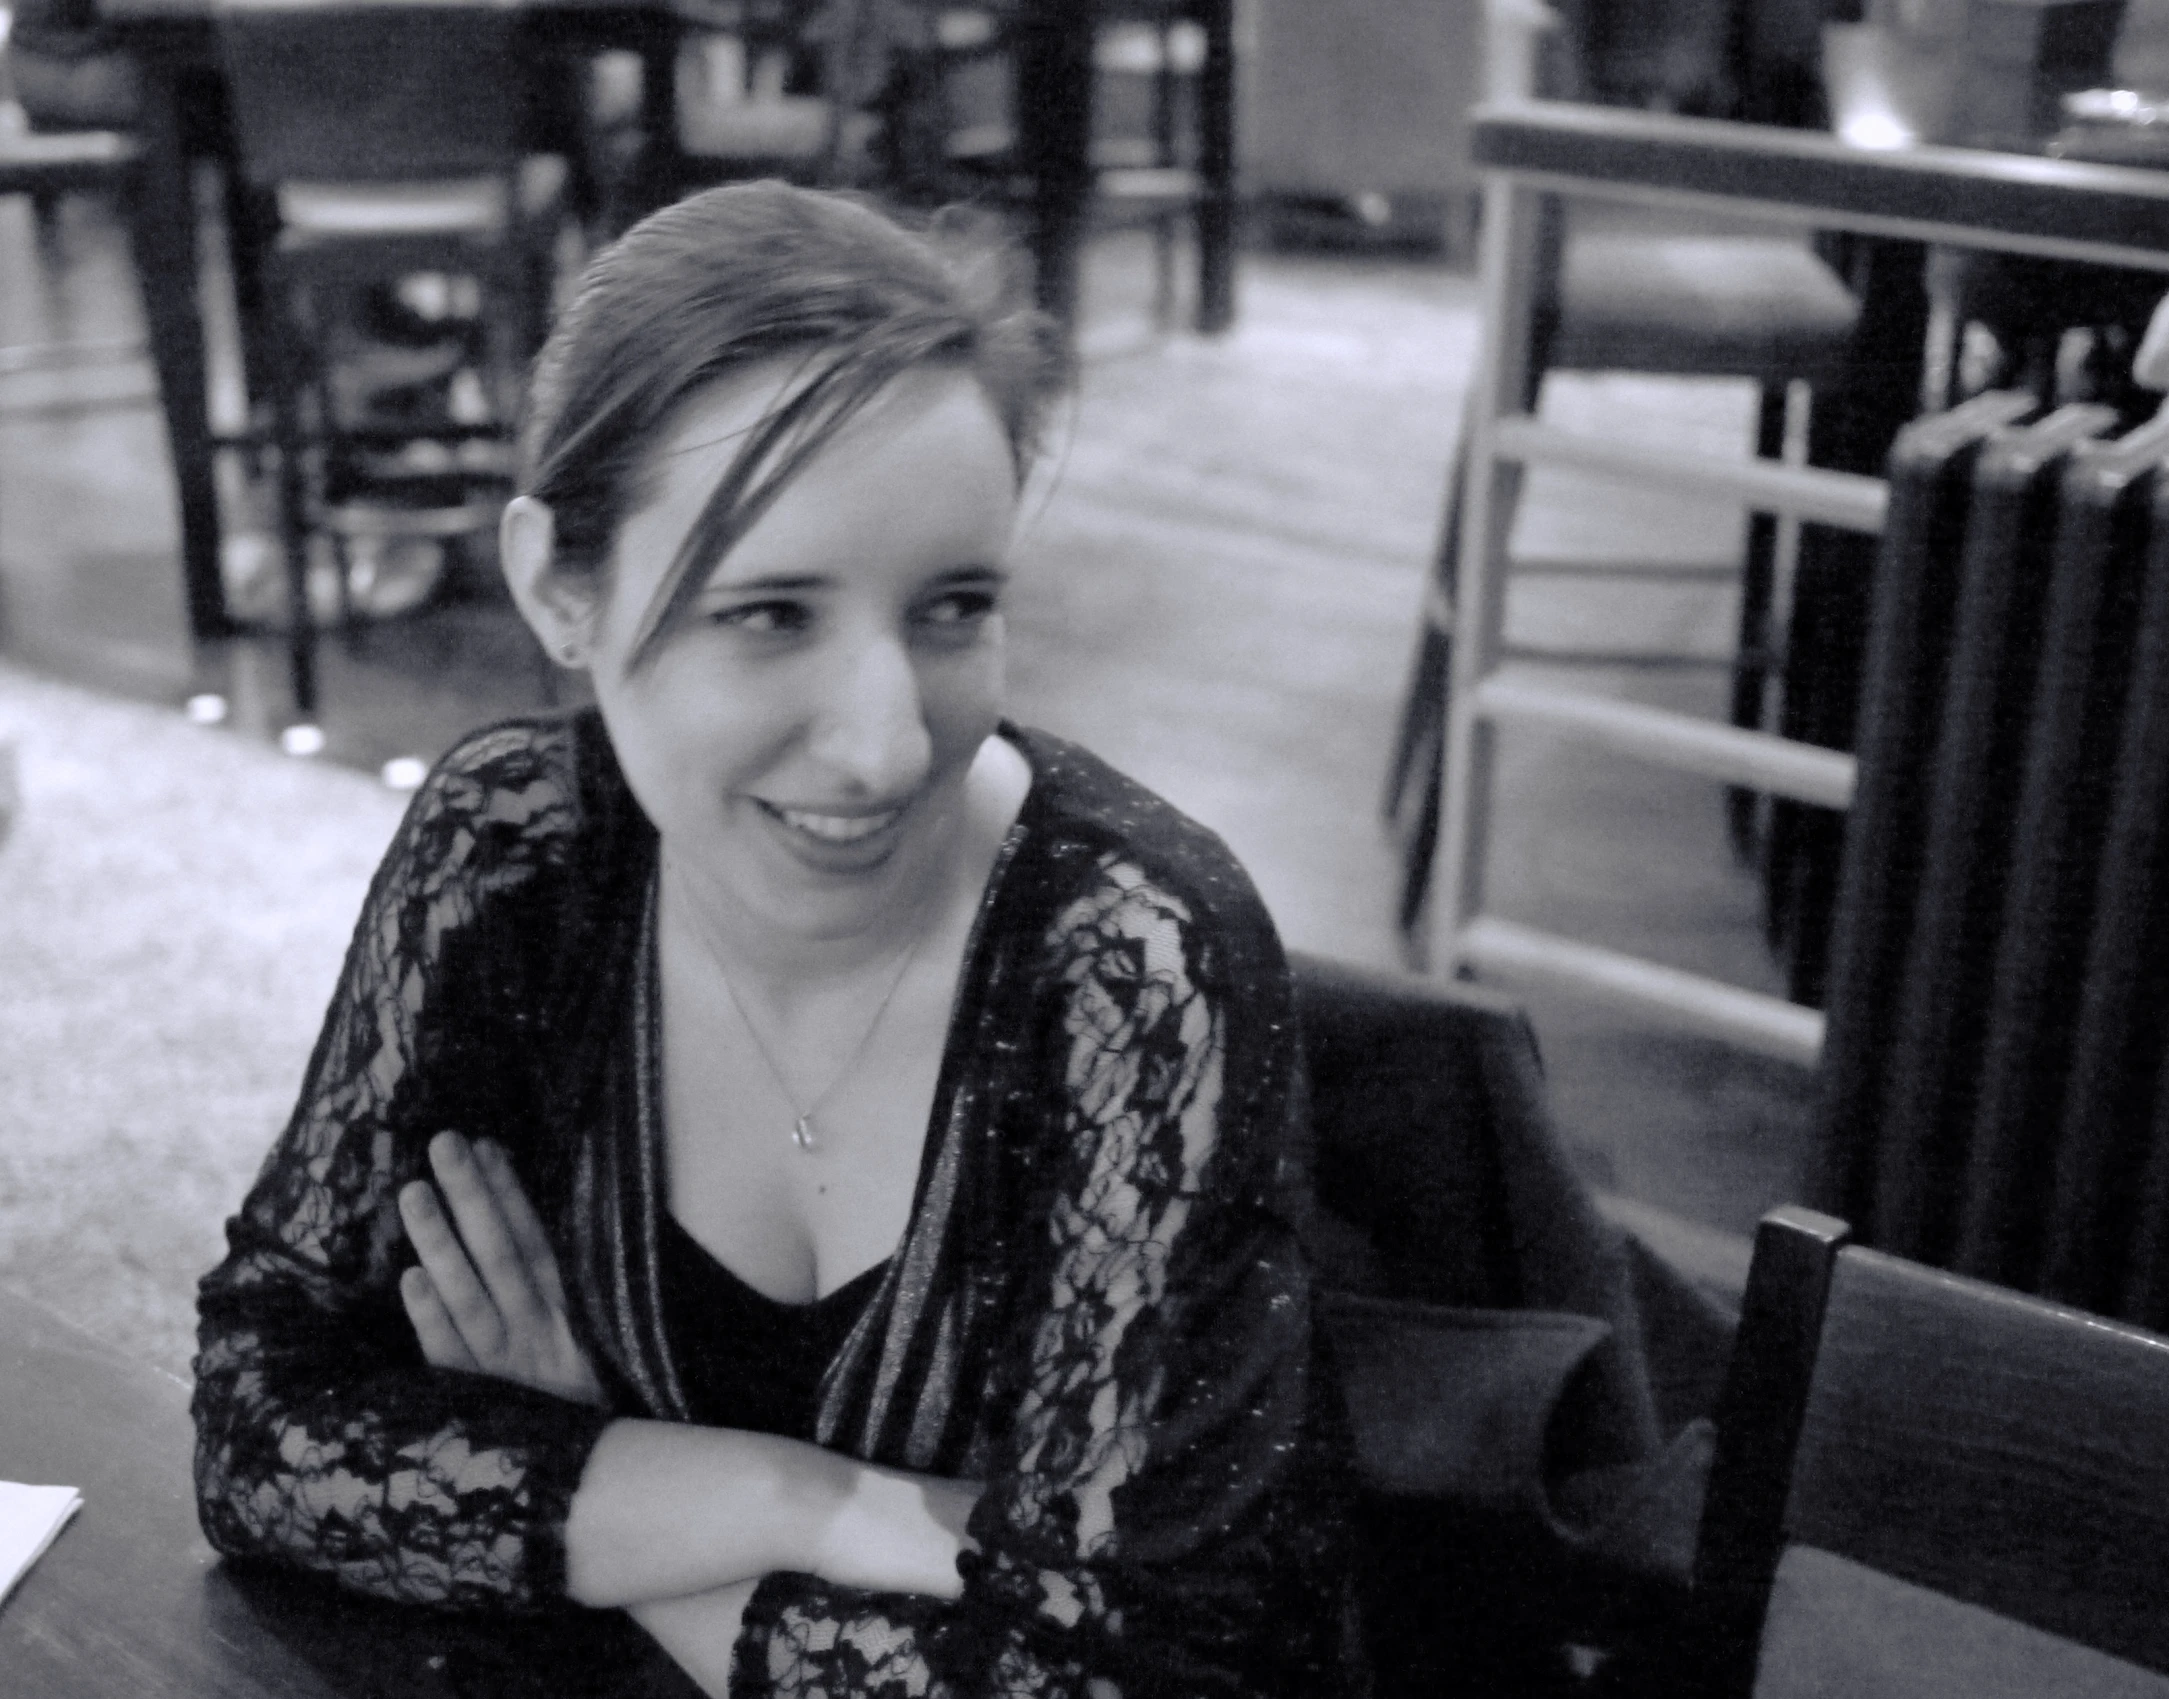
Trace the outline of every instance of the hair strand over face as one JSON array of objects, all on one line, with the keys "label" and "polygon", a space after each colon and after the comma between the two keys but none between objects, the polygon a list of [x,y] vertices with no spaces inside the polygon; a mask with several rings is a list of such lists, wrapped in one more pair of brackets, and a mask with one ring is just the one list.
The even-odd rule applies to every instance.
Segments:
[{"label": "hair strand over face", "polygon": [[716,564],[834,434],[904,372],[933,363],[952,365],[977,380],[1008,440],[1020,484],[1032,461],[1046,408],[1069,374],[1060,336],[1041,314],[1012,306],[959,256],[854,198],[764,181],[712,189],[650,215],[592,262],[536,361],[521,438],[520,489],[550,507],[556,524],[553,570],[599,582],[607,572],[621,525],[649,494],[657,448],[692,397],[720,380],[775,361],[798,363],[781,399],[749,434],[692,527],[643,618],[631,657],[636,667],[673,631]]}]

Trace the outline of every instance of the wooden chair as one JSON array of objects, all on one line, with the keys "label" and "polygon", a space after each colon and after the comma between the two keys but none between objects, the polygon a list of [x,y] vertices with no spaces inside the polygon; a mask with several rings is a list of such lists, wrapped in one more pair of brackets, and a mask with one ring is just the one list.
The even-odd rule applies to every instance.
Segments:
[{"label": "wooden chair", "polygon": [[1845,1223],[1789,1206],[1762,1221],[1724,1401],[1694,1573],[1702,1633],[1694,1679],[1676,1690],[1772,1699],[1835,1693],[1854,1699],[1996,1699],[2067,1693],[2160,1698],[2169,1686],[2169,1339],[1847,1244]]},{"label": "wooden chair", "polygon": [[[0,196],[27,195],[35,201],[78,192],[132,194],[139,149],[132,138],[119,132],[98,130],[51,133],[12,133],[0,126]],[[0,348],[0,375],[73,366],[141,360],[145,351],[140,338],[116,342],[25,345]]]},{"label": "wooden chair", "polygon": [[[1743,377],[1755,383],[1759,396],[1756,453],[1773,458],[1783,448],[1790,385],[1825,386],[1841,372],[1859,313],[1854,296],[1801,232],[1740,219],[1667,221],[1640,209],[1623,218],[1606,207],[1556,201],[1540,249],[1524,406],[1533,411],[1545,371],[1576,370]],[[1387,785],[1386,812],[1404,833],[1400,925],[1412,936],[1422,916],[1440,824],[1443,759],[1466,458],[1474,428],[1465,420]],[[1493,98],[1526,98],[1533,92],[1606,104],[1690,95],[1665,89],[1658,66],[1613,88],[1597,80],[1591,58],[1638,63],[1600,40],[1593,18],[1561,25],[1509,0],[1490,0],[1493,64],[1529,81],[1492,92]],[[1731,718],[1735,725],[1760,727],[1766,686],[1774,667],[1773,602],[1779,531],[1774,517],[1752,514],[1743,569],[1739,645],[1732,663]],[[1649,656],[1547,651],[1527,658],[1587,663],[1651,664]],[[1730,809],[1735,841],[1744,851],[1752,837],[1752,800],[1741,791]],[[1702,57],[1718,68],[1729,43],[1716,38]],[[1725,98],[1714,68],[1703,101]],[[1727,20],[1713,8],[1707,24],[1721,33]],[[1530,36],[1518,45],[1497,40],[1504,33]],[[1660,577],[1679,569],[1643,566]],[[1669,65],[1682,53],[1655,55]]]},{"label": "wooden chair", "polygon": [[887,44],[879,9],[867,0],[708,0],[681,21],[677,134],[664,140],[675,192],[726,182],[775,176],[814,186],[837,186],[863,178],[862,156],[879,121],[864,108],[879,95]]},{"label": "wooden chair", "polygon": [[1228,0],[982,0],[974,4],[942,5],[923,0],[933,18],[915,75],[929,119],[916,155],[900,162],[900,173],[916,193],[988,203],[1021,216],[1034,264],[1038,305],[1068,325],[1075,319],[1083,241],[1092,226],[1148,224],[1156,236],[1158,314],[1165,323],[1173,314],[1175,230],[1186,219],[1194,226],[1197,271],[1194,321],[1200,332],[1219,332],[1232,323],[1235,226],[1232,8]]},{"label": "wooden chair", "polygon": [[[315,625],[308,592],[309,536],[321,526],[341,548],[341,596],[346,595],[349,541],[463,536],[492,526],[523,368],[542,337],[563,174],[557,161],[523,155],[520,122],[524,95],[515,10],[482,4],[372,4],[296,8],[250,0],[221,12],[220,34],[244,176],[276,208],[275,235],[255,254],[263,352],[256,365],[270,373],[295,710],[304,723],[316,714]],[[404,278],[429,273],[473,279],[480,297],[476,370],[484,393],[478,416],[354,421],[333,401],[326,339],[343,310]],[[368,492],[388,474],[359,472],[365,452],[390,465],[390,451],[424,438],[440,444],[397,500],[376,501]]]}]

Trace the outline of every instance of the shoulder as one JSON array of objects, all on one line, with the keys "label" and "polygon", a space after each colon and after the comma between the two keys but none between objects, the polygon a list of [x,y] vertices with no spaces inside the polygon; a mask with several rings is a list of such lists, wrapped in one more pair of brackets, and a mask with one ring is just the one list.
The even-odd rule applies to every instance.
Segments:
[{"label": "shoulder", "polygon": [[1019,731],[1014,736],[1033,767],[1034,785],[1026,810],[1038,842],[1047,911],[1046,939],[1073,984],[1081,974],[1140,975],[1175,989],[1282,1000],[1286,966],[1269,914],[1248,875],[1221,837],[1079,745],[1035,731]]},{"label": "shoulder", "polygon": [[[1193,1189],[1209,1167],[1217,1193],[1266,1201],[1297,1180],[1301,1142],[1295,1124],[1299,1046],[1289,968],[1271,918],[1245,870],[1220,837],[1086,750],[1038,732],[1015,735],[1034,768],[1034,787],[1025,811],[1041,989],[1053,999],[1048,1035],[1056,1038],[1073,1133],[1079,1122],[1108,1129],[1146,1124],[1180,1128],[1181,1190]],[[1174,1160],[1174,1145],[1150,1160]]]},{"label": "shoulder", "polygon": [[386,873],[445,897],[480,897],[494,890],[524,884],[540,872],[565,865],[620,810],[623,788],[599,721],[591,712],[505,720],[464,736],[438,761],[415,794],[386,865]]}]

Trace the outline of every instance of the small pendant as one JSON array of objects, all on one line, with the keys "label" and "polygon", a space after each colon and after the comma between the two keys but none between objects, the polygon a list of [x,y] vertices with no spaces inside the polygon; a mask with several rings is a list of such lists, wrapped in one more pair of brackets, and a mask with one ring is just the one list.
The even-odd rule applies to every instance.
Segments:
[{"label": "small pendant", "polygon": [[803,1152],[813,1152],[816,1147],[810,1124],[810,1113],[798,1115],[792,1133],[794,1143]]}]

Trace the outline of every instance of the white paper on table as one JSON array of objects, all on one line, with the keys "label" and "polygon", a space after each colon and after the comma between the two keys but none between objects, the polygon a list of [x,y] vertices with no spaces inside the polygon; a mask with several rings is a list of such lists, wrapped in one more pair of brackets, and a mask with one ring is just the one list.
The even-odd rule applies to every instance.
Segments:
[{"label": "white paper on table", "polygon": [[4,1601],[22,1576],[45,1551],[83,1503],[74,1487],[30,1485],[0,1481],[0,1603]]}]

